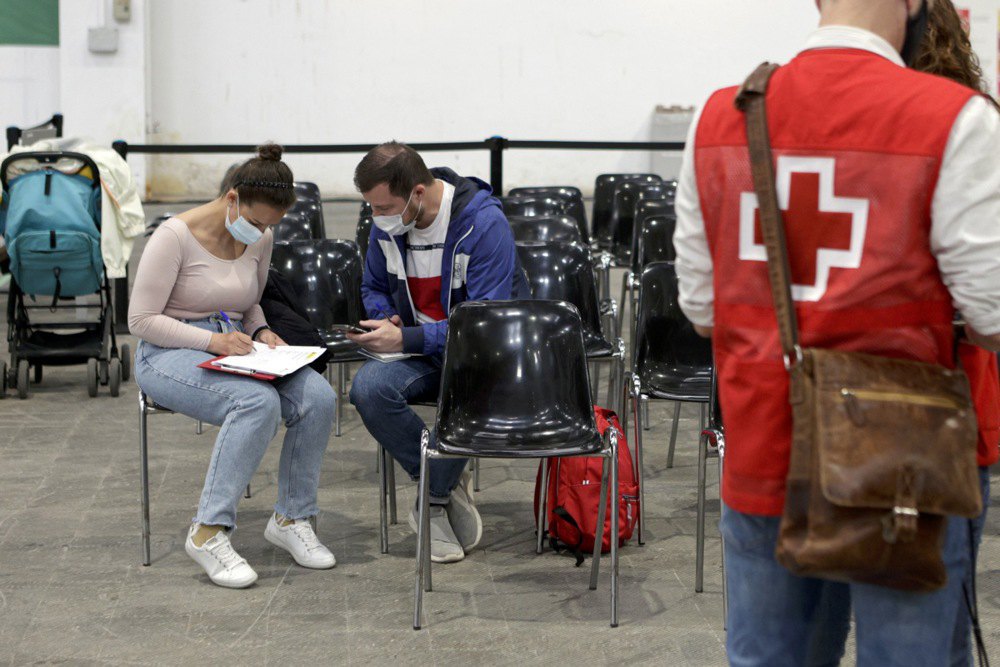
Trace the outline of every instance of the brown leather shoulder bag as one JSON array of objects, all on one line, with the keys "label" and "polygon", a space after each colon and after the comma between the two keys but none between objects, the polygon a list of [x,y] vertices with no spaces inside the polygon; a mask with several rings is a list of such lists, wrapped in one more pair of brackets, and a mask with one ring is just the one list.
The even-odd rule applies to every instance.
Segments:
[{"label": "brown leather shoulder bag", "polygon": [[736,108],[745,113],[754,188],[757,195],[771,287],[785,363],[789,372],[793,433],[785,502],[776,551],[777,560],[797,575],[877,584],[906,590],[927,591],[944,586],[946,576],[941,553],[947,514],[974,517],[982,511],[976,464],[976,418],[965,373],[938,365],[799,345],[785,232],[776,194],[775,176],[766,120],[765,93],[776,66],[765,62],[750,75],[736,96]]}]

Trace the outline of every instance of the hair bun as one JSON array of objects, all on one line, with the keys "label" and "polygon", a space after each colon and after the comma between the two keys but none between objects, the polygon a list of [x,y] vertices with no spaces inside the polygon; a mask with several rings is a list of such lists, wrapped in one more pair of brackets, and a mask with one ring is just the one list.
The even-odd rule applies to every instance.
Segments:
[{"label": "hair bun", "polygon": [[275,143],[267,143],[258,147],[258,156],[260,159],[267,160],[280,161],[282,156],[283,150],[282,146]]}]

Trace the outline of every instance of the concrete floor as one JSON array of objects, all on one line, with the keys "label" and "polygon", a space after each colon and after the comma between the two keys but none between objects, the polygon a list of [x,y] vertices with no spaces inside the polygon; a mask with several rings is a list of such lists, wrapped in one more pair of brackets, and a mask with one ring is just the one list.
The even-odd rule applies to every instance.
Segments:
[{"label": "concrete floor", "polygon": [[[315,572],[294,565],[289,556],[262,539],[276,493],[277,439],[253,480],[253,497],[243,501],[234,544],[261,576],[256,586],[240,592],[214,587],[182,550],[185,531],[197,503],[216,428],[197,436],[194,421],[176,414],[150,417],[153,565],[141,566],[136,385],[129,383],[115,400],[103,388],[97,399],[86,398],[84,367],[49,368],[26,402],[8,397],[0,406],[0,664],[177,664],[213,660],[231,664],[373,664],[412,665],[579,663],[602,664],[725,665],[721,585],[721,544],[714,526],[718,513],[718,483],[713,464],[709,473],[710,521],[704,593],[694,593],[697,408],[683,410],[675,468],[664,467],[672,406],[652,403],[653,430],[646,436],[647,545],[621,549],[621,627],[608,628],[608,578],[605,570],[598,591],[587,591],[587,568],[575,568],[573,559],[550,552],[535,556],[531,503],[536,468],[532,464],[484,460],[478,504],[485,523],[483,542],[461,563],[434,567],[435,590],[425,597],[425,630],[411,630],[414,537],[404,521],[415,489],[398,473],[401,524],[390,528],[390,554],[379,554],[375,446],[353,409],[346,406],[343,437],[331,439],[321,478],[319,535],[338,557],[336,569]],[[990,652],[1000,656],[1000,514],[993,512],[979,561],[980,608]],[[357,204],[326,204],[328,235],[352,239]],[[150,206],[150,218],[165,209],[183,210],[184,206]]]}]

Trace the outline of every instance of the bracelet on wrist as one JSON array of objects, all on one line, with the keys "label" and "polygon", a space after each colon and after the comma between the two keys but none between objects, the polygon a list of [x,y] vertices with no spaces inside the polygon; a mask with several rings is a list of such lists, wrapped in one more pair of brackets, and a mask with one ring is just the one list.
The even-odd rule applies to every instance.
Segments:
[{"label": "bracelet on wrist", "polygon": [[258,328],[254,331],[251,337],[252,340],[256,341],[259,334],[266,330],[269,331],[270,327],[265,325]]}]

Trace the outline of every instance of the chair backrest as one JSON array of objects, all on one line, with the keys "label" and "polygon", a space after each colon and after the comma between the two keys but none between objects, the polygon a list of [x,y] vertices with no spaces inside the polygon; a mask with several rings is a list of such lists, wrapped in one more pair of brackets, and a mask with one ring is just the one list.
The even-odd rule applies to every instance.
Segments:
[{"label": "chair backrest", "polygon": [[537,299],[565,301],[571,303],[579,310],[587,349],[608,345],[602,331],[599,298],[589,248],[579,243],[518,242],[517,247],[518,256],[527,274],[533,298]]},{"label": "chair backrest", "polygon": [[513,216],[507,216],[516,242],[525,241],[559,242],[568,243],[584,243],[577,221],[569,215],[551,216]]},{"label": "chair backrest", "polygon": [[621,264],[626,264],[630,261],[633,237],[634,220],[637,206],[641,197],[644,201],[657,200],[665,201],[665,192],[661,183],[651,183],[636,181],[627,181],[618,185],[615,190],[611,218],[609,222],[609,232],[611,236],[611,251],[616,261]]},{"label": "chair backrest", "polygon": [[600,174],[596,179],[595,184],[592,222],[591,239],[598,244],[598,247],[609,248],[611,243],[610,229],[609,224],[611,219],[615,188],[624,181],[636,181],[650,183],[658,183],[663,180],[659,176],[649,173],[615,174]]},{"label": "chair backrest", "polygon": [[666,368],[671,378],[679,387],[692,381],[700,381],[706,393],[712,368],[712,350],[710,340],[702,337],[695,332],[693,326],[681,310],[678,299],[678,283],[674,264],[670,262],[654,262],[644,267],[640,282],[640,291],[635,339],[635,367],[643,386],[647,386],[656,374],[663,376]]},{"label": "chair backrest", "polygon": [[512,215],[529,216],[540,216],[563,215],[568,214],[568,201],[562,198],[550,197],[520,196],[501,198],[504,214],[508,216]]},{"label": "chair backrest", "polygon": [[[640,263],[638,247],[642,232],[643,223],[650,217],[659,216],[674,216],[674,203],[664,198],[652,199],[640,198],[635,207],[635,215],[633,223],[633,230],[630,256],[632,271],[637,272],[644,264]],[[671,260],[673,258],[664,258]]]},{"label": "chair backrest", "polygon": [[294,189],[297,199],[309,201],[317,203],[321,203],[321,195],[317,183],[298,181],[294,183]]},{"label": "chair backrest", "polygon": [[273,237],[275,242],[283,242],[307,240],[312,238],[312,225],[309,220],[299,212],[295,212],[291,211],[285,213],[278,225],[272,228]]},{"label": "chair backrest", "polygon": [[359,218],[356,230],[356,242],[360,250],[363,261],[366,257],[373,225],[373,218],[369,216]]},{"label": "chair backrest", "polygon": [[586,209],[582,193],[579,188],[572,186],[537,186],[533,187],[524,187],[511,189],[508,193],[508,197],[520,196],[551,197],[565,199],[568,203],[566,213],[576,219],[579,225],[581,236],[585,243],[589,243],[589,228],[587,222]]},{"label": "chair backrest", "polygon": [[580,318],[577,309],[565,302],[531,300],[466,302],[453,309],[449,321],[436,430],[438,448],[448,453],[508,453],[514,456],[546,456],[573,451],[596,452],[602,447],[594,418]]},{"label": "chair backrest", "polygon": [[325,222],[323,217],[322,204],[317,201],[299,199],[288,209],[287,213],[295,213],[300,215],[309,223],[310,229],[310,237],[316,239],[321,239],[325,238]]},{"label": "chair backrest", "polygon": [[364,318],[361,296],[361,282],[363,265],[357,244],[349,240],[324,239],[320,240],[311,239],[274,243],[270,265],[285,275],[293,285],[313,325],[320,329],[325,329],[334,324],[356,323]]},{"label": "chair backrest", "polygon": [[639,235],[636,252],[632,262],[633,272],[637,274],[648,264],[661,261],[674,262],[676,255],[672,240],[676,224],[676,216],[672,214],[658,214],[648,216],[637,222],[637,228]]}]

